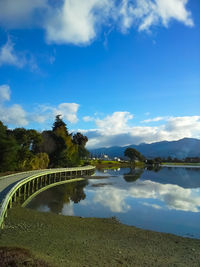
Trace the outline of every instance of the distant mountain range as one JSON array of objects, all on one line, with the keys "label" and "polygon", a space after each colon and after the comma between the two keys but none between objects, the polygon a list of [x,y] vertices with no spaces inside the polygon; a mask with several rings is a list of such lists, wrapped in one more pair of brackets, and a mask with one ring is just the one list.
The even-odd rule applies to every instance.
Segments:
[{"label": "distant mountain range", "polygon": [[165,158],[169,157],[182,159],[188,157],[200,157],[200,141],[199,139],[189,138],[184,138],[177,141],[165,141],[152,143],[150,144],[142,143],[138,145],[132,145],[123,147],[113,146],[115,147],[104,148],[106,147],[95,149],[91,149],[89,150],[91,154],[95,157],[100,156],[104,154],[108,155],[110,158],[119,157],[123,158],[124,156],[124,152],[127,147],[135,148],[136,149],[145,156],[145,157],[150,158],[160,157]]}]

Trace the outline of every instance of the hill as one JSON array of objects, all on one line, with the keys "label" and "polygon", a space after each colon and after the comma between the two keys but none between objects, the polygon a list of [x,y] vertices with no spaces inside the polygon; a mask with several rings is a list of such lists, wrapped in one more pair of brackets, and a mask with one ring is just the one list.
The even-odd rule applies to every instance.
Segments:
[{"label": "hill", "polygon": [[131,147],[136,149],[146,157],[150,158],[159,157],[165,158],[169,157],[182,159],[188,157],[200,157],[200,141],[199,139],[189,138],[184,138],[177,141],[167,141],[157,142],[149,144],[144,143],[137,145],[133,145],[122,147],[115,146],[115,147],[91,149],[89,150],[92,155],[96,156],[100,156],[104,154],[108,155],[110,158],[117,157],[124,157],[124,151],[127,147]]}]

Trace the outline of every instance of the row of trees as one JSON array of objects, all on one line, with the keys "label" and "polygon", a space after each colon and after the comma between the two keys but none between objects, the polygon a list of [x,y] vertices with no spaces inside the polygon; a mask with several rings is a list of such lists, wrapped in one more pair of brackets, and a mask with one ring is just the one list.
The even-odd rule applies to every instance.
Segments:
[{"label": "row of trees", "polygon": [[66,167],[79,165],[82,158],[86,157],[90,154],[85,148],[88,138],[80,133],[73,134],[69,133],[65,123],[61,118],[61,115],[57,115],[51,131],[44,131],[41,133],[33,129],[29,130],[22,128],[17,128],[13,130],[8,129],[0,120],[0,171],[12,171],[19,170],[21,171],[39,169],[50,167],[52,168],[59,167]]}]

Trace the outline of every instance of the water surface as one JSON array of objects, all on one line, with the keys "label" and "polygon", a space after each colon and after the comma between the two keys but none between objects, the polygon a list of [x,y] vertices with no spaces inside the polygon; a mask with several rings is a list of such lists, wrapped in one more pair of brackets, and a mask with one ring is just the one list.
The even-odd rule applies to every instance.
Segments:
[{"label": "water surface", "polygon": [[132,169],[127,168],[112,170],[96,171],[95,176],[87,181],[71,183],[57,186],[49,189],[39,194],[29,203],[27,207],[40,211],[53,212],[58,214],[79,216],[86,217],[110,217],[114,216],[123,223],[136,226],[141,228],[191,237],[200,238],[200,168],[182,168],[165,167],[156,170]]}]

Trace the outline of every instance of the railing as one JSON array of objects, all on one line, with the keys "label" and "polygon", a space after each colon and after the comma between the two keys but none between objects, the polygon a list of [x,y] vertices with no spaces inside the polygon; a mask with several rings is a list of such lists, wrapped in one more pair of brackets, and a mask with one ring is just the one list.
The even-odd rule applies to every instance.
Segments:
[{"label": "railing", "polygon": [[93,174],[95,170],[95,166],[85,166],[83,167],[69,168],[55,169],[47,170],[47,171],[35,174],[21,180],[15,184],[7,194],[3,201],[2,200],[0,211],[0,228],[2,229],[4,226],[4,218],[7,217],[7,210],[12,207],[13,202],[16,202],[17,197],[21,197],[22,191],[25,197],[28,193],[28,197],[33,194],[33,190],[37,191],[46,186],[48,186],[52,184],[60,184],[70,180],[75,181],[79,181],[83,179],[77,178],[77,176],[87,176]]}]

